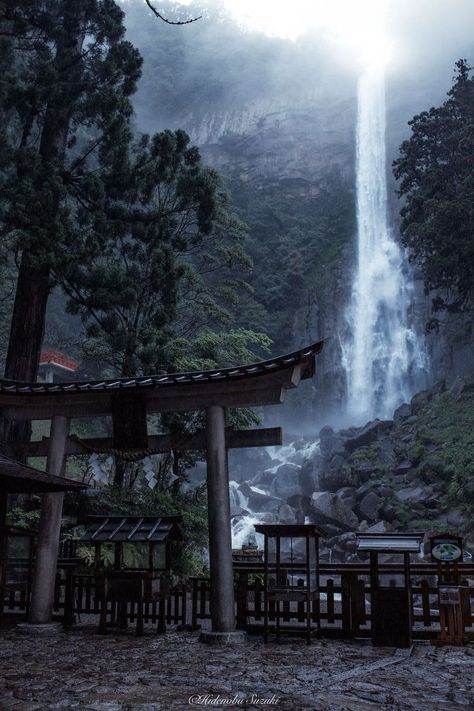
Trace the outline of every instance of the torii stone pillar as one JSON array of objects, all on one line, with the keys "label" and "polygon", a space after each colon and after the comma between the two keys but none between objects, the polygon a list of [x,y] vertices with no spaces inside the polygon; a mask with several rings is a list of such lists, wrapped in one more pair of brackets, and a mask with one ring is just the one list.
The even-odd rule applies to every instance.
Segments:
[{"label": "torii stone pillar", "polygon": [[221,406],[214,405],[206,409],[207,477],[209,541],[210,577],[211,592],[210,596],[212,631],[203,631],[200,636],[200,641],[217,644],[229,644],[243,642],[246,634],[235,630],[235,618],[233,576],[229,488],[225,432],[225,409]]},{"label": "torii stone pillar", "polygon": [[[51,622],[60,532],[61,521],[64,493],[45,493],[43,496],[33,581],[29,625],[46,625]],[[63,467],[66,444],[69,430],[69,419],[62,416],[54,416],[51,423],[50,444],[47,462],[47,472],[53,475],[61,476]]]}]

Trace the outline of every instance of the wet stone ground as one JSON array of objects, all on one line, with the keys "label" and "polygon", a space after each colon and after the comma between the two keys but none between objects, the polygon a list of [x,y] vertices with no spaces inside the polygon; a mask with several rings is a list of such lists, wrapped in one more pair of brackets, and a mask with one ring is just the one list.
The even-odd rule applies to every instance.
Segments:
[{"label": "wet stone ground", "polygon": [[52,638],[34,638],[21,636],[12,629],[0,634],[0,711],[46,711],[58,709],[81,709],[91,711],[152,711],[197,708],[218,708],[277,709],[281,711],[369,711],[373,709],[426,711],[474,709],[474,645],[462,648],[437,648],[422,643],[409,650],[374,648],[368,643],[346,641],[316,640],[309,647],[300,639],[264,645],[262,638],[250,636],[248,644],[232,648],[209,647],[198,642],[198,633],[170,632],[164,635],[148,634],[138,638],[131,632],[99,636],[94,628],[80,629]]}]

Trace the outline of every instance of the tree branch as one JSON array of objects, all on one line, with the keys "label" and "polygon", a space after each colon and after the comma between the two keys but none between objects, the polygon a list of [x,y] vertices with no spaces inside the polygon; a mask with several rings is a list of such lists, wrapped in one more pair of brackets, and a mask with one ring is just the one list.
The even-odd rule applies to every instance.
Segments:
[{"label": "tree branch", "polygon": [[170,25],[176,25],[180,26],[190,24],[195,22],[202,18],[202,16],[197,17],[189,20],[183,21],[173,21],[169,20],[163,16],[160,12],[155,9],[150,0],[144,0],[149,8],[157,18]]}]

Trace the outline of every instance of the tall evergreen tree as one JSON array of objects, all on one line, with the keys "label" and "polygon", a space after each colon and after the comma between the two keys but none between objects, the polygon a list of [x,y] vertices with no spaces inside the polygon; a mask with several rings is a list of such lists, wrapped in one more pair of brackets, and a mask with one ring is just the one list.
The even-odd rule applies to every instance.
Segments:
[{"label": "tall evergreen tree", "polygon": [[409,123],[412,133],[410,138],[402,143],[399,157],[394,163],[394,175],[400,180],[399,195],[406,199],[401,211],[401,230],[403,243],[409,248],[413,260],[421,267],[424,277],[426,294],[436,290],[433,306],[434,310],[460,311],[472,308],[474,276],[474,79],[470,76],[471,68],[464,59],[456,63],[457,72],[447,100],[440,106],[415,116]]},{"label": "tall evergreen tree", "polygon": [[[107,169],[130,138],[128,120],[132,110],[129,99],[140,73],[141,59],[136,49],[124,39],[123,12],[113,0],[24,0],[20,3],[7,0],[0,5],[0,33],[3,39],[4,56],[0,98],[7,123],[0,136],[0,187],[2,191],[0,214],[2,233],[17,253],[19,271],[5,372],[7,378],[32,381],[36,379],[48,297],[57,275],[80,254],[93,256],[101,246],[90,239],[84,250],[84,223],[91,220],[98,222],[103,214],[104,179],[111,181],[111,172]],[[106,167],[104,174],[100,169],[101,161]]]}]

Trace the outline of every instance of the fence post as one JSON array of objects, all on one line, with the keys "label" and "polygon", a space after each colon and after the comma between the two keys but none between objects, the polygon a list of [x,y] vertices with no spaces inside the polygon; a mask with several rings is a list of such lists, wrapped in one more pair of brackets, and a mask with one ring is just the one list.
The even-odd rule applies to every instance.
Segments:
[{"label": "fence post", "polygon": [[244,572],[240,572],[238,575],[237,590],[237,611],[236,628],[242,630],[246,629],[247,613],[247,595],[248,573]]},{"label": "fence post", "polygon": [[65,587],[64,610],[64,619],[63,624],[65,628],[69,628],[73,626],[74,622],[74,596],[73,575],[73,571],[72,567],[67,567],[65,571]]}]

